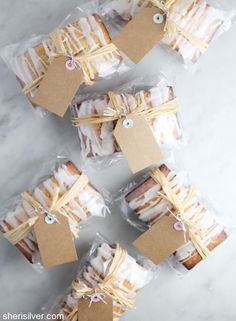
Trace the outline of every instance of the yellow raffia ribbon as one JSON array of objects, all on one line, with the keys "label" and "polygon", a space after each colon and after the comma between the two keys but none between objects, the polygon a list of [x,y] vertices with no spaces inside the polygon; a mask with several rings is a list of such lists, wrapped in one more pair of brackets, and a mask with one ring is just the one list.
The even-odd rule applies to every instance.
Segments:
[{"label": "yellow raffia ribbon", "polygon": [[[193,187],[190,187],[189,191],[187,195],[183,201],[179,200],[178,196],[175,190],[171,186],[169,182],[164,174],[160,169],[157,168],[151,171],[150,175],[154,180],[156,182],[162,187],[164,193],[159,192],[159,194],[166,199],[173,205],[177,212],[176,218],[180,220],[183,224],[187,226],[190,240],[191,240],[200,256],[204,259],[210,254],[210,250],[207,247],[202,240],[204,235],[200,229],[195,225],[191,221],[191,220],[186,218],[185,213],[188,208],[190,204],[191,199],[194,197],[195,193]],[[171,214],[176,215],[170,211]]]},{"label": "yellow raffia ribbon", "polygon": [[176,35],[177,34],[181,35],[202,53],[203,53],[207,50],[208,46],[208,44],[199,38],[192,34],[181,28],[179,24],[170,18],[170,9],[172,5],[177,1],[175,0],[168,0],[164,1],[156,0],[149,0],[151,4],[157,7],[163,11],[166,17],[166,21],[164,29],[164,31],[168,37],[171,37]]},{"label": "yellow raffia ribbon", "polygon": [[[59,187],[56,187],[53,195],[51,204],[49,208],[45,208],[32,196],[28,192],[24,192],[22,195],[25,200],[34,208],[35,215],[17,227],[8,232],[4,233],[4,236],[14,245],[18,243],[22,240],[33,230],[34,226],[38,219],[40,214],[50,214],[54,215],[57,213],[61,214],[69,218],[69,211],[67,205],[72,199],[74,199],[78,192],[82,189],[87,185],[89,181],[87,176],[83,172],[78,179],[66,193],[59,197]],[[78,230],[75,226],[70,225],[71,232],[75,238],[78,237]],[[71,214],[73,211],[71,208],[70,210]]]},{"label": "yellow raffia ribbon", "polygon": [[[52,55],[54,59],[61,57],[67,57],[73,61],[79,69],[82,69],[84,76],[85,83],[90,85],[94,83],[91,81],[88,69],[84,68],[86,64],[95,58],[105,55],[110,54],[113,52],[117,51],[117,47],[112,43],[103,46],[92,52],[88,52],[82,55],[78,52],[78,48],[75,46],[72,47],[67,39],[63,37],[63,34],[60,29],[55,29],[50,35],[51,42],[55,48],[55,52]],[[32,91],[37,89],[44,77],[44,75],[39,76],[39,77],[23,88],[23,92],[27,95]]]},{"label": "yellow raffia ribbon", "polygon": [[108,95],[112,106],[106,109],[103,114],[96,114],[80,117],[76,116],[72,117],[72,125],[76,127],[83,125],[99,124],[100,123],[119,120],[124,117],[135,116],[144,116],[148,121],[152,119],[161,115],[165,115],[177,113],[178,110],[177,105],[177,100],[175,99],[169,101],[158,106],[159,107],[154,107],[147,109],[144,107],[142,105],[141,99],[138,99],[137,106],[133,111],[127,112],[123,105],[121,106],[116,97],[115,93],[109,91]]},{"label": "yellow raffia ribbon", "polygon": [[[119,271],[120,267],[125,260],[127,256],[127,251],[118,244],[116,244],[116,249],[115,254],[108,272],[103,281],[98,284],[96,288],[89,288],[86,284],[82,282],[77,280],[73,281],[72,285],[73,289],[73,295],[75,299],[79,300],[82,298],[87,299],[93,294],[99,293],[101,292],[108,296],[113,300],[126,307],[132,309],[134,308],[134,298],[130,298],[126,296],[122,290],[117,286],[115,284],[117,277],[117,272]],[[79,321],[78,317],[79,305],[67,316],[66,321]]]}]

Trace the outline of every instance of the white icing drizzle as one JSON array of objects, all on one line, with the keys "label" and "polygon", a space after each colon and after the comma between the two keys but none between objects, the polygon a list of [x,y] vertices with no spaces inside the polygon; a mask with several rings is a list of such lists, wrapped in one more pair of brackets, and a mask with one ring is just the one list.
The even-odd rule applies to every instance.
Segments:
[{"label": "white icing drizzle", "polygon": [[[78,43],[80,48],[84,53],[83,47],[84,47],[81,41],[81,37],[85,38],[86,43],[90,46],[90,51],[97,49],[98,46],[95,41],[93,37],[93,32],[90,25],[90,21],[86,18],[84,18],[84,17],[80,19],[79,27],[81,28],[81,31],[76,28],[72,25],[68,25],[67,30],[68,30],[65,35],[66,35],[66,37],[70,36],[73,40],[74,38],[75,43]],[[77,35],[79,32],[79,38],[78,35]]]},{"label": "white icing drizzle", "polygon": [[[221,25],[225,19],[223,11],[214,8],[205,2],[198,3],[194,4],[188,1],[184,0],[185,1],[177,1],[175,5],[172,13],[170,18],[177,22],[182,28],[205,42],[209,44]],[[167,44],[180,53],[185,61],[189,61],[196,62],[199,57],[201,56],[201,52],[193,45],[182,36],[178,35],[179,36],[167,37],[163,39],[163,43]],[[187,10],[192,6],[191,11]]]},{"label": "white icing drizzle", "polygon": [[[91,16],[88,18],[93,31],[92,32],[97,36],[100,41],[103,47],[104,46],[107,44],[107,40],[105,39],[104,34],[101,30],[101,28],[99,26],[97,20],[93,17],[95,16]],[[105,29],[105,26],[104,27]]]},{"label": "white icing drizzle", "polygon": [[[151,279],[151,275],[150,271],[144,268],[137,263],[135,259],[128,255],[123,263],[117,273],[117,281],[116,285],[120,287],[121,286],[128,295],[132,295],[136,291],[140,289],[146,285]],[[114,253],[114,249],[110,248],[107,244],[103,243],[98,249],[96,257],[90,260],[90,264],[93,269],[91,269],[99,274],[104,275],[110,263],[111,263],[112,257]],[[129,283],[133,289],[133,291],[128,289],[125,285],[125,280]],[[85,277],[88,277],[87,273]]]}]

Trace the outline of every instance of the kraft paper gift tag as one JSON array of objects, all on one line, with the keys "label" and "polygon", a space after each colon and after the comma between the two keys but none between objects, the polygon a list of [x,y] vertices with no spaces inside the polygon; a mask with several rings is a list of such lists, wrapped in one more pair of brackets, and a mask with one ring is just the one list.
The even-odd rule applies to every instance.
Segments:
[{"label": "kraft paper gift tag", "polygon": [[39,215],[39,218],[35,224],[34,229],[35,234],[38,244],[39,250],[44,267],[50,267],[58,265],[75,261],[78,259],[72,233],[69,224],[67,217],[57,213],[55,222],[51,224],[47,224],[45,221],[46,215]]},{"label": "kraft paper gift tag", "polygon": [[75,95],[83,81],[83,71],[67,57],[62,56],[53,60],[48,69],[42,80],[38,89],[37,90],[35,96],[31,100],[34,104],[45,108],[51,112],[59,116],[63,117]]},{"label": "kraft paper gift tag", "polygon": [[156,14],[162,14],[163,13],[160,9],[153,7],[150,8],[145,8],[131,20],[113,40],[113,42],[118,48],[120,50],[130,58],[134,63],[138,63],[151,49],[161,41],[164,36],[165,19],[163,15],[163,21],[160,23],[156,23],[154,22]]},{"label": "kraft paper gift tag", "polygon": [[151,128],[144,116],[138,116],[130,116],[126,119],[122,119],[118,120],[117,124],[114,131],[114,135],[131,169],[134,173],[138,172],[154,164],[163,159],[163,156],[160,147],[156,141]]},{"label": "kraft paper gift tag", "polygon": [[105,295],[104,299],[104,303],[101,299],[99,302],[94,302],[90,304],[90,300],[89,299],[85,299],[83,298],[79,300],[78,311],[78,320],[81,321],[99,321],[97,320],[104,321],[113,321],[113,301],[109,296]]},{"label": "kraft paper gift tag", "polygon": [[169,215],[165,215],[156,223],[148,230],[141,235],[138,239],[133,242],[133,245],[142,253],[156,264],[160,263],[175,252],[179,248],[186,243],[189,239],[187,230],[185,233],[182,228],[178,228],[182,223],[176,220],[175,216]]}]

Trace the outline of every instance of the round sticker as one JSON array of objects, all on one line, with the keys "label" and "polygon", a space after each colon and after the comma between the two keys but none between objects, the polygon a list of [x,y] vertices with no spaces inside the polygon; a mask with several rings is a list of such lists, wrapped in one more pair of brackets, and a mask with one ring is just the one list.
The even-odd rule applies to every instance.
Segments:
[{"label": "round sticker", "polygon": [[175,230],[178,231],[183,231],[184,230],[184,226],[182,222],[179,221],[175,223],[174,226]]},{"label": "round sticker", "polygon": [[101,301],[101,298],[99,294],[94,294],[91,298],[93,302],[97,303],[97,302]]},{"label": "round sticker", "polygon": [[67,70],[71,71],[75,70],[76,66],[76,64],[73,60],[69,59],[70,60],[67,60],[65,65],[67,69]]},{"label": "round sticker", "polygon": [[159,13],[158,13],[154,15],[153,18],[154,23],[159,24],[163,23],[164,19],[164,18],[163,14]]},{"label": "round sticker", "polygon": [[50,225],[55,223],[56,220],[54,215],[53,215],[46,213],[45,219],[45,223]]},{"label": "round sticker", "polygon": [[128,118],[124,120],[123,123],[124,128],[132,128],[134,125],[134,123],[132,119],[128,119]]}]

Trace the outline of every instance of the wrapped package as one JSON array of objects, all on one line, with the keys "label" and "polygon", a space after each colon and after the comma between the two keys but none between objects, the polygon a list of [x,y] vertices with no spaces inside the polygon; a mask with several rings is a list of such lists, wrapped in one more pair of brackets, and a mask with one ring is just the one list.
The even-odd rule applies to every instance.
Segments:
[{"label": "wrapped package", "polygon": [[69,198],[68,203],[63,204],[57,211],[67,217],[70,226],[71,232],[76,239],[80,226],[88,224],[89,220],[94,217],[104,217],[108,211],[104,198],[89,181],[87,176],[78,169],[70,160],[59,162],[49,175],[43,176],[43,181],[37,177],[37,186],[33,188],[31,192],[25,192],[14,200],[10,200],[9,205],[2,212],[0,223],[0,229],[4,236],[11,241],[30,263],[41,266],[41,259],[37,241],[35,235],[34,230],[30,229],[28,233],[23,234],[19,239],[15,239],[12,234],[16,229],[25,224],[31,219],[37,217],[37,210],[40,206],[46,213],[52,211],[51,207],[54,202],[55,191],[57,190],[57,198],[60,200],[74,188],[78,181],[80,185],[77,189],[73,191],[73,195]]},{"label": "wrapped package", "polygon": [[[131,256],[127,251],[118,244],[110,243],[99,235],[95,240],[85,260],[79,270],[76,278],[65,296],[52,304],[48,314],[60,315],[64,321],[77,321],[80,309],[80,299],[91,300],[90,304],[97,304],[92,299],[94,293],[98,298],[102,289],[107,283],[108,277],[112,279],[103,294],[104,305],[106,302],[106,297],[112,294],[113,311],[113,315],[110,320],[118,321],[128,308],[133,308],[137,294],[140,290],[154,279],[157,273],[157,268],[153,266],[151,262],[144,258]],[[119,298],[115,295],[119,292]],[[99,314],[96,319],[100,320]]]},{"label": "wrapped package", "polygon": [[[122,0],[112,0],[104,6],[104,10],[108,17],[113,20],[116,18],[118,26],[128,22],[144,8],[150,6],[155,5],[164,12],[164,16],[168,15],[167,22],[165,26],[166,32],[161,42],[163,44],[171,48],[181,55],[185,63],[195,63],[208,48],[212,41],[215,38],[230,28],[232,18],[235,13],[226,11],[224,9],[224,4],[221,4],[221,8],[217,8],[211,5],[208,1],[198,0],[177,0],[173,1],[139,0],[132,0],[128,1]],[[164,19],[158,15],[157,18]]]},{"label": "wrapped package", "polygon": [[151,80],[148,84],[143,80],[137,80],[136,85],[125,84],[122,88],[115,89],[115,91],[87,97],[80,96],[75,98],[71,108],[72,112],[72,123],[77,127],[81,145],[82,156],[86,159],[95,161],[108,160],[108,164],[120,158],[121,150],[114,135],[114,130],[116,126],[118,118],[113,121],[107,121],[102,118],[101,122],[90,122],[83,123],[83,119],[90,116],[103,116],[109,111],[117,106],[121,107],[123,115],[135,113],[140,106],[145,111],[155,111],[152,117],[147,118],[156,141],[164,152],[180,146],[183,141],[183,136],[177,110],[177,103],[173,88],[162,75],[159,80]]},{"label": "wrapped package", "polygon": [[[21,85],[25,94],[26,94],[35,106],[34,98],[40,85],[52,62],[58,57],[62,46],[66,56],[72,60],[78,57],[87,57],[89,58],[75,61],[76,67],[81,68],[84,76],[83,82],[87,85],[91,85],[100,78],[111,77],[114,73],[126,71],[128,67],[124,62],[122,57],[119,51],[112,43],[110,35],[100,15],[95,3],[87,7],[85,11],[79,7],[68,16],[59,27],[48,35],[34,37],[24,42],[7,46],[2,51],[2,56],[9,68],[13,71]],[[74,65],[68,64],[69,68]]]},{"label": "wrapped package", "polygon": [[222,243],[227,237],[225,227],[219,221],[212,210],[208,208],[195,192],[189,183],[185,173],[176,171],[169,168],[165,165],[160,166],[138,181],[133,182],[127,187],[122,190],[119,196],[119,199],[125,219],[131,224],[143,231],[150,229],[161,220],[164,216],[173,216],[182,223],[184,227],[189,229],[190,239],[174,253],[175,258],[188,269],[192,269],[196,265],[204,258],[208,256],[212,250]]}]

